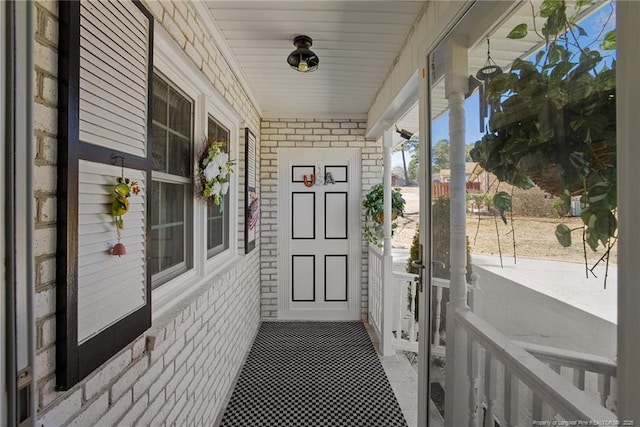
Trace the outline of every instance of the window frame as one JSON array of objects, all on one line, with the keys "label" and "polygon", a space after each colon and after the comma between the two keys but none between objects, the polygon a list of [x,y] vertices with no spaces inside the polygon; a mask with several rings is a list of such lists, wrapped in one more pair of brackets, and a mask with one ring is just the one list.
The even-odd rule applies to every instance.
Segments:
[{"label": "window frame", "polygon": [[[214,87],[161,26],[154,26],[154,73],[161,73],[175,88],[194,101],[192,126],[193,130],[194,158],[193,163],[202,149],[202,144],[207,134],[207,120],[209,115],[229,131],[231,159],[235,161],[234,173],[230,176],[229,199],[229,223],[229,248],[208,259],[206,234],[200,230],[206,230],[207,212],[207,204],[197,197],[195,192],[191,195],[192,205],[191,249],[193,262],[192,267],[152,289],[152,319],[156,319],[180,302],[182,298],[213,276],[222,273],[241,259],[238,249],[238,242],[241,237],[238,233],[239,181],[240,167],[242,163],[239,157],[239,147],[240,129],[243,124],[242,118],[229,103]],[[158,172],[153,172],[153,179],[162,175]],[[195,164],[192,172],[195,176]]]},{"label": "window frame", "polygon": [[[225,265],[238,256],[238,240],[240,239],[238,226],[239,210],[239,185],[240,167],[243,166],[239,154],[239,146],[241,122],[227,104],[226,99],[223,104],[217,96],[209,96],[206,103],[205,120],[206,125],[204,131],[208,130],[208,117],[210,116],[229,131],[229,147],[230,159],[235,162],[234,171],[230,176],[229,197],[229,206],[224,207],[228,210],[229,217],[228,232],[229,247],[220,252],[208,258],[208,251],[206,239],[206,235],[203,235],[203,241],[205,257],[205,270],[207,274],[217,271],[220,267]],[[203,214],[205,223],[203,225],[206,230],[206,204],[205,202]]]},{"label": "window frame", "polygon": [[[229,190],[223,198],[227,199],[226,202],[225,208],[222,214],[223,220],[223,240],[222,245],[209,248],[208,246],[208,242],[206,242],[207,259],[210,259],[228,250],[231,245],[231,235],[229,227],[231,220],[230,210],[231,204],[231,183]],[[209,126],[209,120],[215,122],[217,126],[224,128],[224,130],[228,132],[227,151],[230,159],[234,160],[233,155],[235,154],[231,148],[231,130],[225,126],[215,117],[211,113],[207,113],[206,130],[208,136],[210,131]],[[206,232],[208,239],[209,211],[209,205],[205,209]],[[235,165],[234,169],[237,174],[237,159],[235,159]],[[226,243],[227,247],[224,247]]]},{"label": "window frame", "polygon": [[[193,194],[193,180],[189,177],[181,177],[181,176],[154,170],[152,165],[150,189],[154,182],[181,185],[185,186],[184,203],[184,207],[185,235],[183,236],[184,256],[184,260],[179,263],[152,275],[151,279],[152,289],[156,289],[173,279],[180,276],[193,268],[195,255],[192,242],[194,235],[194,218],[193,211],[196,207],[190,202]],[[190,140],[191,142],[190,152],[192,158],[195,147],[194,129],[195,125],[195,114],[196,100],[184,91],[175,83],[154,67],[153,78],[159,77],[172,89],[189,101],[191,106]],[[170,130],[168,125],[162,125]],[[154,226],[150,224],[150,231]],[[146,239],[151,239],[149,234]],[[151,115],[152,127],[153,125],[153,120]],[[153,209],[153,203],[151,203],[151,209]],[[152,151],[152,146],[148,148]]]}]

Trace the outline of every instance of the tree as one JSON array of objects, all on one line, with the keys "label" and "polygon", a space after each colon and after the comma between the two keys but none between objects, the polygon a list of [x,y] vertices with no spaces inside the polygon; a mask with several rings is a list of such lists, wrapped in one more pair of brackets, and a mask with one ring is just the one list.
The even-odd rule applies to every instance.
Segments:
[{"label": "tree", "polygon": [[418,178],[419,162],[419,155],[417,150],[412,153],[408,167],[408,174],[409,178],[413,180],[417,180]]},{"label": "tree", "polygon": [[433,171],[437,172],[443,169],[448,169],[450,166],[450,144],[448,139],[442,139],[437,141],[434,145],[432,149],[432,163]]},{"label": "tree", "polygon": [[405,141],[397,146],[393,151],[401,151],[402,153],[403,169],[404,173],[405,183],[409,183],[410,175],[407,166],[405,154],[406,151],[410,152],[413,157],[417,151],[417,147],[419,144],[419,139],[413,135],[410,139]]},{"label": "tree", "polygon": [[[432,149],[432,163],[433,171],[437,172],[443,169],[450,169],[450,144],[449,140],[442,139],[437,141],[434,145]],[[468,162],[472,161],[470,154],[470,151],[473,147],[473,143],[471,144],[465,144],[465,161]]]}]

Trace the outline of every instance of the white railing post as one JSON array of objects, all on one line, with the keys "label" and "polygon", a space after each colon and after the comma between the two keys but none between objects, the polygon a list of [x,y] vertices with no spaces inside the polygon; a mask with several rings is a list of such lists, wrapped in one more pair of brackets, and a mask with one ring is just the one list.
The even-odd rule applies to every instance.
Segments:
[{"label": "white railing post", "polygon": [[603,374],[598,374],[598,391],[600,395],[601,403],[603,407],[607,408],[607,401],[611,391],[611,376]]},{"label": "white railing post", "polygon": [[392,270],[393,266],[393,260],[392,256],[385,253],[382,260],[381,305],[381,331],[382,337],[380,345],[380,350],[383,356],[395,355],[395,351],[393,347],[393,319],[394,287]]},{"label": "white railing post", "polygon": [[485,349],[484,393],[486,398],[487,407],[485,427],[494,427],[495,424],[496,414],[497,384],[498,379],[497,370],[497,363],[495,359],[489,351]]},{"label": "white railing post", "polygon": [[[417,275],[410,273],[397,271],[393,271],[392,275],[393,279],[393,289],[395,300],[394,311],[394,327],[396,331],[396,335],[393,340],[394,349],[415,352],[419,352],[417,339],[419,331],[417,323],[415,322],[416,288],[416,281]],[[396,327],[397,323],[402,326]]]},{"label": "white railing post", "polygon": [[482,290],[479,286],[479,277],[480,277],[478,273],[472,273],[471,278],[471,284],[469,285],[470,293],[470,306],[473,312],[481,316],[482,314]]},{"label": "white railing post", "polygon": [[519,382],[517,377],[513,375],[510,369],[505,364],[504,381],[504,417],[508,426],[517,426],[519,421]]},{"label": "white railing post", "polygon": [[479,357],[478,346],[471,335],[467,335],[467,375],[469,380],[468,401],[468,427],[478,427],[478,423],[479,419],[478,415],[479,403]]},{"label": "white railing post", "polygon": [[443,287],[437,286],[435,288],[436,293],[436,297],[435,299],[436,303],[435,310],[435,320],[434,325],[435,329],[433,343],[433,347],[440,347],[440,340],[441,336],[440,333],[441,321],[441,317],[442,307]]}]

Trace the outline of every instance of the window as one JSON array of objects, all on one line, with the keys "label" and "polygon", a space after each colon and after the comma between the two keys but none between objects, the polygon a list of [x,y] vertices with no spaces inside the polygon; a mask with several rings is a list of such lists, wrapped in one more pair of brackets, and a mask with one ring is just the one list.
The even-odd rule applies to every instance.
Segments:
[{"label": "window", "polygon": [[[230,192],[227,192],[223,197],[221,204],[217,205],[210,199],[207,204],[207,257],[210,258],[220,253],[229,248],[229,222],[230,200]],[[231,159],[230,144],[230,131],[210,116],[209,115],[207,125],[208,141],[223,141],[226,143],[223,150],[229,154]]]},{"label": "window", "polygon": [[190,253],[192,238],[192,205],[191,201],[193,197],[191,164],[193,156],[192,120],[193,114],[193,102],[176,89],[162,76],[156,73],[153,80],[152,119],[152,159],[153,163],[151,205],[151,241],[149,269],[151,274],[154,288],[187,270],[192,266],[192,257]]},{"label": "window", "polygon": [[194,178],[196,161],[209,138],[224,141],[231,158],[237,162],[238,132],[242,119],[223,97],[213,89],[171,37],[165,31],[155,31],[154,36],[154,81],[152,89],[151,154],[153,165],[150,180],[150,225],[147,237],[149,254],[147,270],[152,276],[153,317],[160,316],[208,277],[219,272],[237,259],[238,230],[237,211],[238,199],[236,174],[242,172],[236,167],[230,178],[229,190],[221,207],[203,200],[198,194],[199,184]]}]

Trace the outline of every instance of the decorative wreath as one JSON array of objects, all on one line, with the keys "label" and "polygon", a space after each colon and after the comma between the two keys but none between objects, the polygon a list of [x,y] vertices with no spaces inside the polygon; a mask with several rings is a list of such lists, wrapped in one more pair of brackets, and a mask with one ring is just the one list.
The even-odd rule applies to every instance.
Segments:
[{"label": "decorative wreath", "polygon": [[230,179],[229,174],[233,172],[234,162],[229,159],[229,154],[222,150],[226,143],[222,141],[212,141],[206,144],[206,147],[199,157],[197,175],[199,178],[201,186],[200,196],[205,199],[213,198],[213,202],[217,205],[221,204],[223,200],[222,196],[228,192]]}]

